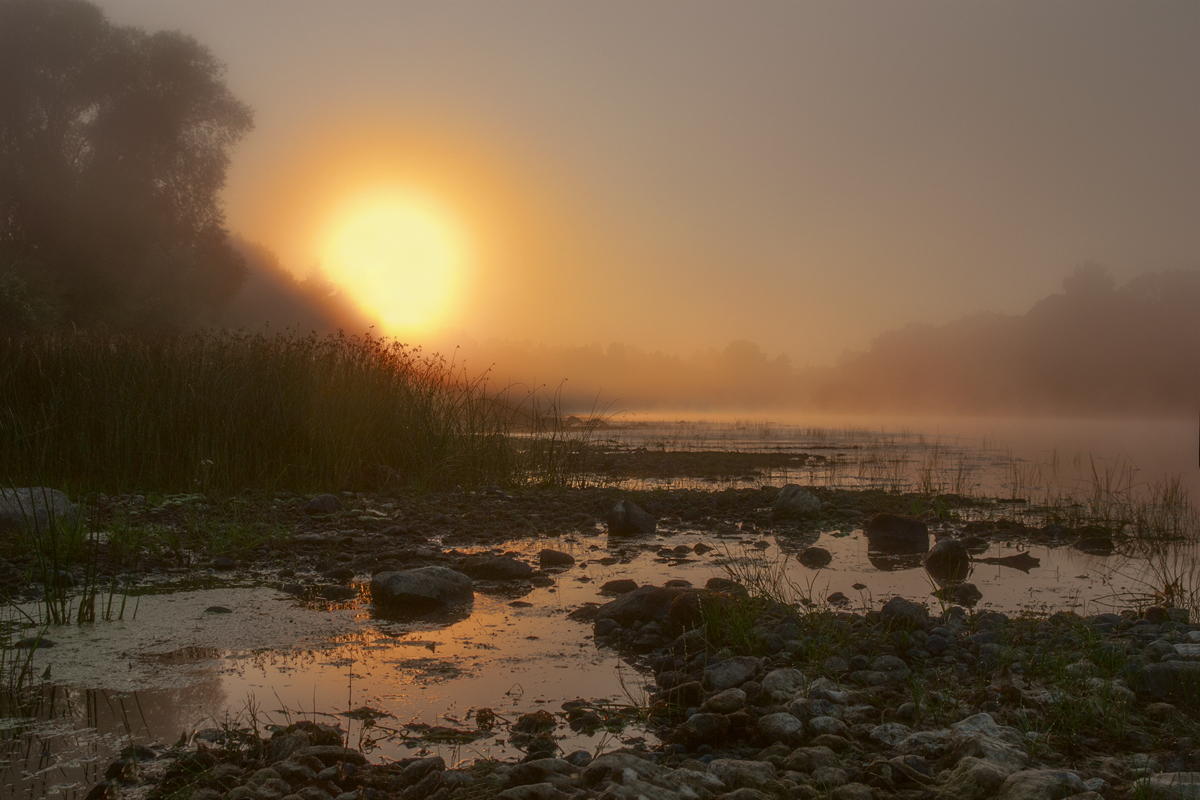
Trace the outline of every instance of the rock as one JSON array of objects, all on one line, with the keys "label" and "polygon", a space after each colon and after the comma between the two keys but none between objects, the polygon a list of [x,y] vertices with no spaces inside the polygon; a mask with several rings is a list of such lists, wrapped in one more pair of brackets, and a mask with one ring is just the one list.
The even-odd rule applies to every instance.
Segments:
[{"label": "rock", "polygon": [[[279,734],[270,740],[267,746],[267,761],[271,764],[282,762],[310,745],[309,737],[303,733]],[[288,779],[287,775],[281,771],[280,776]]]},{"label": "rock", "polygon": [[1193,700],[1200,697],[1200,661],[1166,661],[1146,665],[1133,675],[1131,683],[1134,689],[1160,699],[1174,699]]},{"label": "rock", "polygon": [[607,582],[600,587],[600,594],[608,596],[626,594],[639,588],[639,584],[635,581],[630,579],[615,579]]},{"label": "rock", "polygon": [[723,741],[728,734],[731,726],[729,717],[724,715],[704,712],[699,712],[689,717],[686,721],[676,728],[672,740],[689,748],[693,748],[703,744],[711,744]]},{"label": "rock", "polygon": [[[612,619],[605,619],[601,620],[595,620],[594,625],[594,636],[597,638],[604,638],[618,632],[621,628],[620,623]],[[592,618],[595,619],[595,612],[599,609],[593,609]]]},{"label": "rock", "polygon": [[980,713],[964,719],[947,729],[919,731],[905,738],[896,745],[894,749],[903,754],[918,755],[927,759],[946,759],[950,765],[967,756],[983,759],[994,763],[1005,770],[1004,777],[1026,766],[1029,759],[1023,748],[1024,738],[1019,730],[997,724],[988,713]]},{"label": "rock", "polygon": [[839,786],[845,785],[848,781],[848,777],[845,771],[839,767],[831,767],[825,766],[815,769],[812,774],[811,778],[813,785],[821,789],[831,790]]},{"label": "rock", "polygon": [[1174,772],[1155,774],[1134,782],[1133,796],[1150,800],[1200,800],[1200,772]]},{"label": "rock", "polygon": [[823,659],[822,665],[825,669],[836,674],[844,673],[849,671],[850,666],[846,660],[839,656],[833,655]]},{"label": "rock", "polygon": [[1007,777],[996,795],[996,800],[1059,800],[1086,791],[1082,780],[1075,773],[1063,770],[1043,769],[1017,771]]},{"label": "rock", "polygon": [[837,736],[846,737],[849,731],[848,726],[842,721],[831,716],[815,716],[807,721],[807,728],[811,735],[815,737],[820,736]]},{"label": "rock", "polygon": [[228,556],[219,556],[213,560],[213,568],[219,571],[229,571],[235,569],[237,565],[236,561],[232,558]]},{"label": "rock", "polygon": [[923,562],[926,569],[938,584],[956,583],[966,578],[970,571],[971,557],[966,547],[960,540],[950,537],[943,537],[924,556]]},{"label": "rock", "polygon": [[895,596],[885,603],[880,612],[883,621],[894,627],[898,627],[907,629],[924,628],[930,624],[929,612],[924,606],[908,600],[899,596]]},{"label": "rock", "polygon": [[535,784],[519,785],[502,791],[495,795],[500,800],[564,800],[571,796],[550,783],[539,783]]},{"label": "rock", "polygon": [[807,773],[811,773],[818,769],[826,767],[837,767],[840,762],[838,757],[831,748],[823,746],[796,748],[784,761],[783,766],[785,770]]},{"label": "rock", "polygon": [[706,581],[704,588],[712,592],[726,594],[738,597],[748,597],[749,593],[745,586],[731,579],[715,576]]},{"label": "rock", "polygon": [[941,800],[981,800],[992,795],[1000,787],[1011,772],[1012,768],[974,757],[963,757],[953,769],[944,771],[941,776],[941,784],[936,795]]},{"label": "rock", "polygon": [[54,647],[57,643],[52,640],[42,637],[24,637],[14,643],[14,647],[18,649],[33,649]]},{"label": "rock", "polygon": [[661,693],[660,698],[669,704],[681,708],[689,708],[698,705],[704,696],[703,686],[697,681],[688,681],[672,687]]},{"label": "rock", "polygon": [[710,603],[717,602],[727,602],[727,596],[714,594],[705,590],[700,590],[685,588],[683,592],[673,600],[668,616],[672,623],[686,629],[696,628],[703,623],[705,606]]},{"label": "rock", "polygon": [[333,514],[343,510],[343,505],[339,498],[335,495],[326,493],[315,496],[306,504],[304,509],[306,514],[315,515]]},{"label": "rock", "polygon": [[1091,533],[1081,538],[1073,544],[1073,548],[1087,554],[1102,556],[1109,556],[1115,551],[1115,543],[1110,535],[1102,533]]},{"label": "rock", "polygon": [[762,680],[761,687],[763,692],[772,703],[786,703],[803,690],[807,682],[803,673],[793,668],[783,668],[770,671]]},{"label": "rock", "polygon": [[824,548],[812,546],[807,548],[800,553],[798,560],[802,565],[811,569],[820,569],[829,565],[832,560],[832,555]]},{"label": "rock", "polygon": [[766,744],[771,744],[777,742],[792,745],[797,744],[803,739],[805,728],[804,723],[790,713],[784,712],[780,713],[767,714],[759,718],[757,725],[757,731]]},{"label": "rock", "polygon": [[702,683],[711,691],[719,691],[738,686],[750,680],[756,675],[761,663],[759,659],[743,656],[728,659],[709,666],[704,670]]},{"label": "rock", "polygon": [[828,700],[810,697],[806,698],[801,697],[793,701],[787,705],[788,712],[800,719],[806,721],[814,717],[827,716],[842,719],[844,711],[843,707]]},{"label": "rock", "polygon": [[597,611],[597,620],[612,619],[624,625],[636,622],[651,622],[668,623],[672,602],[685,590],[651,586],[643,586],[620,597],[600,607]]},{"label": "rock", "polygon": [[515,580],[527,578],[533,574],[534,570],[530,565],[511,557],[503,556],[474,555],[463,558],[460,564],[461,571],[471,578],[478,580]]},{"label": "rock", "polygon": [[326,766],[333,766],[340,761],[358,766],[364,766],[367,762],[366,758],[361,752],[340,746],[328,745],[312,745],[300,751],[295,755],[299,758],[311,757],[320,761]]},{"label": "rock", "polygon": [[879,671],[891,673],[906,673],[909,671],[905,662],[897,656],[885,654],[877,657],[870,664],[870,669],[874,671]]},{"label": "rock", "polygon": [[868,541],[869,548],[878,552],[891,554],[924,553],[929,550],[929,537],[927,525],[919,519],[887,513],[878,513],[869,521],[864,531]]},{"label": "rock", "polygon": [[951,597],[954,603],[968,608],[973,607],[982,599],[983,595],[974,583],[962,583],[954,587]]},{"label": "rock", "polygon": [[772,515],[779,518],[796,518],[810,516],[819,512],[821,504],[818,498],[810,492],[795,484],[786,484],[778,493],[772,505]]},{"label": "rock", "polygon": [[882,748],[888,750],[895,749],[899,743],[912,734],[911,728],[900,723],[887,723],[873,727],[869,739]]},{"label": "rock", "polygon": [[324,599],[334,602],[344,602],[357,598],[358,592],[356,588],[348,586],[327,586],[320,592],[320,596]]},{"label": "rock", "polygon": [[52,527],[75,527],[81,519],[79,506],[71,502],[65,493],[45,487],[0,488],[0,533],[22,531],[28,529],[39,531],[48,531]]},{"label": "rock", "polygon": [[573,788],[574,781],[572,777],[578,775],[579,769],[576,765],[565,759],[549,758],[542,758],[534,761],[513,765],[509,774],[509,784],[516,785],[549,784],[560,789],[569,790]]},{"label": "rock", "polygon": [[873,792],[870,786],[860,783],[849,783],[838,787],[833,790],[830,796],[832,800],[873,800],[874,796]]},{"label": "rock", "polygon": [[709,763],[707,772],[718,779],[727,787],[732,789],[741,788],[760,788],[775,780],[776,776],[776,768],[768,762],[727,759],[716,759]]},{"label": "rock", "polygon": [[739,688],[729,688],[715,694],[704,701],[700,708],[701,711],[723,714],[731,714],[745,707],[747,703],[747,693]]},{"label": "rock", "polygon": [[442,566],[430,566],[399,572],[383,572],[374,576],[370,584],[372,601],[378,605],[418,613],[472,603],[474,598],[472,579],[461,573]]},{"label": "rock", "polygon": [[539,563],[543,568],[548,567],[561,567],[570,566],[575,564],[575,558],[569,554],[564,552],[551,549],[544,549],[539,552]]},{"label": "rock", "polygon": [[631,501],[622,499],[616,502],[606,515],[606,520],[609,534],[625,535],[650,534],[655,532],[657,521],[653,517]]}]

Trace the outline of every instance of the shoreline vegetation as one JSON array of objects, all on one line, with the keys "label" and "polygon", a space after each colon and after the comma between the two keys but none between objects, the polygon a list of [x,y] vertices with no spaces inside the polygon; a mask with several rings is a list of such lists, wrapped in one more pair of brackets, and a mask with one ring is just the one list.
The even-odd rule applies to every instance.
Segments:
[{"label": "shoreline vegetation", "polygon": [[587,435],[588,424],[567,434],[552,395],[491,384],[486,374],[472,377],[445,359],[395,341],[363,337],[217,332],[151,338],[79,332],[0,338],[0,466],[9,485],[55,485],[83,492],[236,493],[251,491],[333,491],[390,488],[441,489],[455,486],[553,484],[568,480],[571,441]]}]

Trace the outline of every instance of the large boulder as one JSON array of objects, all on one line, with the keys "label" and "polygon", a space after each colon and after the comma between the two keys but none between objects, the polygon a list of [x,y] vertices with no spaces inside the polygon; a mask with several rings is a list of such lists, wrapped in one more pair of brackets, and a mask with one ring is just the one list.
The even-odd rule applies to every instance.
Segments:
[{"label": "large boulder", "polygon": [[819,512],[821,505],[820,501],[815,495],[796,484],[786,484],[778,493],[772,505],[772,515],[778,518],[797,518],[810,516]]},{"label": "large boulder", "polygon": [[635,590],[627,593],[599,608],[596,615],[596,620],[611,619],[623,625],[627,625],[636,622],[653,622],[665,623],[669,622],[672,602],[686,590],[678,588],[643,586]]},{"label": "large boulder", "polygon": [[616,502],[606,515],[608,530],[609,534],[626,535],[653,534],[656,529],[656,519],[631,501],[622,499]]},{"label": "large boulder", "polygon": [[887,513],[878,513],[870,520],[865,528],[864,532],[868,540],[869,549],[886,554],[903,554],[926,553],[929,549],[929,535],[926,523],[917,518]]},{"label": "large boulder", "polygon": [[53,524],[60,527],[76,525],[80,518],[79,506],[71,502],[64,492],[46,487],[0,488],[0,533],[21,531],[26,529],[45,530]]},{"label": "large boulder", "polygon": [[951,537],[941,538],[925,555],[923,561],[926,569],[936,582],[942,585],[960,582],[966,578],[970,572],[971,558],[968,549],[961,540]]},{"label": "large boulder", "polygon": [[443,566],[429,566],[400,572],[383,572],[374,576],[370,585],[372,600],[375,604],[399,611],[421,613],[473,603],[473,584],[469,576]]}]

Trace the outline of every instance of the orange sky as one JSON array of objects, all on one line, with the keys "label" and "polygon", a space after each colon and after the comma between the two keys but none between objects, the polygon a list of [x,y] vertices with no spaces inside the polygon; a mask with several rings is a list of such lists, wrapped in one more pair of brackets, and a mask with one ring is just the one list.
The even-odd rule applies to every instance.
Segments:
[{"label": "orange sky", "polygon": [[256,110],[256,129],[236,152],[226,195],[229,229],[275,250],[290,269],[302,274],[319,260],[321,232],[346,198],[378,186],[408,186],[433,197],[470,239],[471,261],[453,308],[427,336],[436,345],[495,337],[553,344],[622,341],[681,353],[747,338],[800,363],[827,363],[846,348],[860,349],[882,330],[916,321],[941,322],[977,311],[1023,312],[1083,260],[1106,263],[1120,279],[1144,271],[1200,267],[1200,6],[1194,2],[739,2],[605,2],[210,0],[106,2],[101,5],[116,22],[184,30],[227,62],[230,88]]}]

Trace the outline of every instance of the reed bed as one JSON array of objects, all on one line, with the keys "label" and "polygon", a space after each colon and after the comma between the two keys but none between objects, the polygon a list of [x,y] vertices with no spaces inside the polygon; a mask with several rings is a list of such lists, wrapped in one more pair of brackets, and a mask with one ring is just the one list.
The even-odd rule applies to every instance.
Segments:
[{"label": "reed bed", "polygon": [[[72,333],[0,339],[0,475],[8,485],[56,485],[83,492],[155,491],[236,493],[251,490],[325,491],[401,487],[436,489],[467,485],[565,481],[563,451],[591,431],[587,426],[565,431],[552,402],[533,403],[532,395],[491,386],[486,375],[471,377],[444,359],[387,339],[212,332],[173,338],[143,339],[99,333]],[[535,431],[533,436],[512,438],[514,431]]]}]

